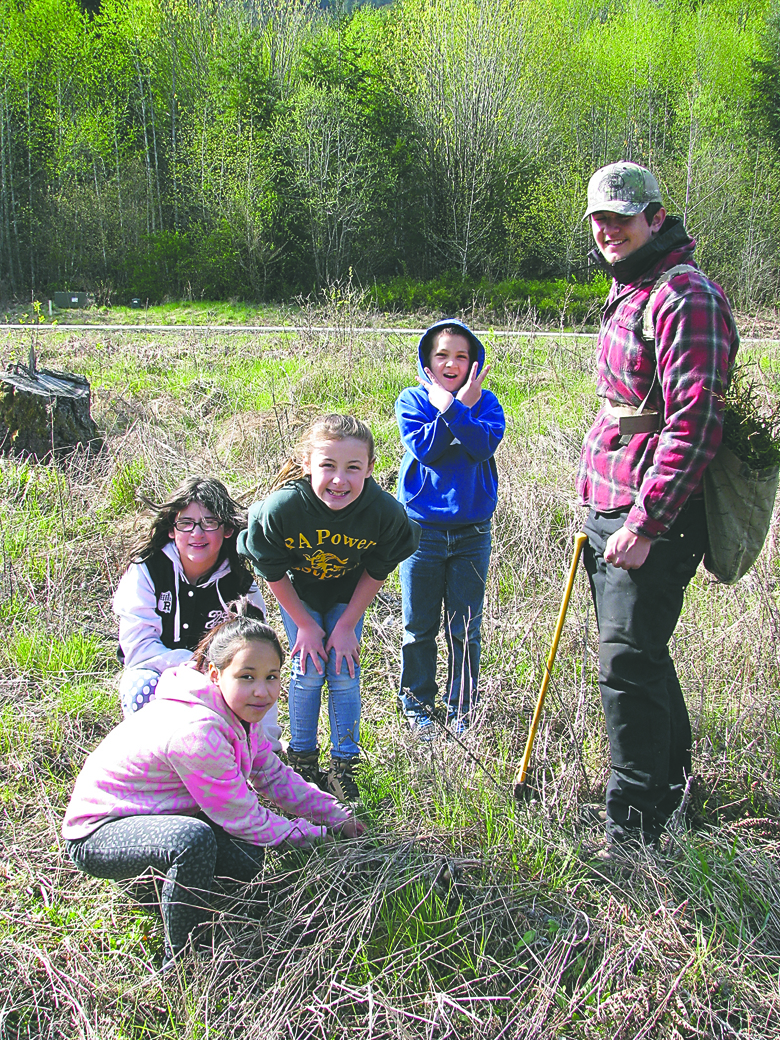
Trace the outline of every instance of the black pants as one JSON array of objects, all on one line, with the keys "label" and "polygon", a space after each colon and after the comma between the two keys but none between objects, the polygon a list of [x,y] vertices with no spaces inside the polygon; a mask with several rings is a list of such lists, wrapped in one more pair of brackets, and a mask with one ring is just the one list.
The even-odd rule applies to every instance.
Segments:
[{"label": "black pants", "polygon": [[623,525],[628,510],[606,514],[591,511],[584,529],[590,541],[585,549],[585,562],[591,585],[599,630],[599,681],[613,768],[607,788],[607,835],[613,840],[625,840],[642,832],[649,841],[657,837],[681,799],[686,778],[690,773],[692,736],[687,709],[668,646],[682,609],[684,592],[705,552],[707,536],[703,500],[690,500],[670,530],[654,541],[643,567],[627,571],[606,563],[603,555],[608,538]]},{"label": "black pants", "polygon": [[262,867],[264,849],[233,838],[202,814],[194,817],[181,815],[143,815],[111,820],[84,838],[67,842],[71,858],[79,869],[92,876],[117,880],[137,877],[151,867],[163,877],[160,894],[160,906],[165,932],[165,962],[169,961],[184,948],[191,933],[210,916],[209,898],[215,874],[241,881],[250,881]]}]

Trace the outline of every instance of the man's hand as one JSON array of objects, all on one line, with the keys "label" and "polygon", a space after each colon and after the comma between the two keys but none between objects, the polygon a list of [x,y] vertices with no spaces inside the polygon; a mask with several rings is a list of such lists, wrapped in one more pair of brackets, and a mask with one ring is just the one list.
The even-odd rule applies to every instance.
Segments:
[{"label": "man's hand", "polygon": [[428,383],[418,376],[418,380],[428,394],[429,401],[440,413],[444,413],[450,406],[453,400],[453,395],[444,387],[439,383],[433,373],[428,367],[424,369],[429,381]]},{"label": "man's hand", "polygon": [[637,569],[645,563],[652,544],[652,540],[644,536],[634,533],[624,526],[611,535],[607,542],[604,553],[604,560],[616,567],[628,570]]},{"label": "man's hand", "polygon": [[341,618],[334,627],[325,647],[326,658],[332,648],[335,652],[335,661],[336,675],[340,674],[342,661],[346,660],[350,678],[355,678],[355,667],[359,662],[359,642],[356,636],[354,628],[347,623],[343,624]]},{"label": "man's hand", "polygon": [[482,385],[492,366],[486,365],[478,375],[478,364],[475,362],[472,366],[468,378],[456,395],[458,400],[466,406],[471,408],[480,400],[482,391]]}]

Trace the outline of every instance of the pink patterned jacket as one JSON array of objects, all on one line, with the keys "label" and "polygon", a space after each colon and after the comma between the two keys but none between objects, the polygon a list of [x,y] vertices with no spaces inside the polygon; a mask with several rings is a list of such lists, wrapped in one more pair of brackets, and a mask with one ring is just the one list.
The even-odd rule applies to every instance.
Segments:
[{"label": "pink patterned jacket", "polygon": [[[72,841],[88,835],[108,819],[147,814],[195,815],[200,810],[232,836],[256,845],[273,846],[285,841],[301,846],[325,835],[326,827],[341,824],[352,815],[331,795],[306,782],[274,754],[259,722],[247,728],[226,704],[217,686],[192,668],[182,665],[164,671],[157,686],[157,699],[116,727],[88,758],[76,782],[62,828],[63,837]],[[257,794],[297,818],[287,819],[262,806]]]}]

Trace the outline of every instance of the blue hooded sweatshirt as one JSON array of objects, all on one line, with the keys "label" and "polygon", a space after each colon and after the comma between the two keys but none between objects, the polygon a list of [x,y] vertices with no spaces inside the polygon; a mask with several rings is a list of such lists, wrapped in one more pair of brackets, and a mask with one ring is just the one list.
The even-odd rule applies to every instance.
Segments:
[{"label": "blue hooded sweatshirt", "polygon": [[[483,389],[479,400],[471,409],[455,398],[443,414],[430,403],[424,386],[404,388],[396,401],[395,410],[402,442],[406,450],[400,469],[398,495],[410,518],[425,526],[441,529],[483,522],[492,516],[497,502],[497,470],[493,456],[505,430],[505,420],[502,407],[491,391]],[[472,361],[477,360],[479,372],[484,367],[485,351],[481,342],[466,325],[456,319],[445,319],[431,326],[422,336],[418,345],[418,374],[428,382],[424,371],[433,335],[444,327],[457,327],[471,344]]]}]

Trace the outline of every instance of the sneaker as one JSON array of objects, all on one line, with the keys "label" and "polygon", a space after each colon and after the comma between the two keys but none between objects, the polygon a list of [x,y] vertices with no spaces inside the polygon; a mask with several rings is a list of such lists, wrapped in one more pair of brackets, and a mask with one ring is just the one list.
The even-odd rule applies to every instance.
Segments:
[{"label": "sneaker", "polygon": [[307,782],[322,787],[323,775],[319,765],[319,757],[320,751],[319,747],[310,752],[295,752],[289,747],[287,753],[287,759],[289,766]]},{"label": "sneaker", "polygon": [[422,743],[429,743],[436,737],[436,724],[432,716],[422,715],[406,716],[406,720],[413,735]]},{"label": "sneaker", "polygon": [[360,793],[354,775],[354,771],[359,762],[359,758],[345,759],[332,758],[329,772],[325,780],[324,789],[335,796],[341,802],[347,804],[354,804],[360,802]]},{"label": "sneaker", "polygon": [[449,716],[447,723],[447,728],[450,733],[458,737],[463,737],[469,728],[469,721],[467,715],[458,715],[454,714]]}]

